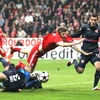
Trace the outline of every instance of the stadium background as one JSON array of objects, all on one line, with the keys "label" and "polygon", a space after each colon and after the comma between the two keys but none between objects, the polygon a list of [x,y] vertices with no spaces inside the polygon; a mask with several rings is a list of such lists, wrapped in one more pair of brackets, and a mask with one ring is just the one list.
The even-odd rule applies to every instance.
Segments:
[{"label": "stadium background", "polygon": [[[88,21],[88,17],[93,13],[98,13],[99,21],[99,25],[100,23],[100,10],[99,12],[100,6],[100,1],[98,0],[0,0],[0,25],[5,33],[7,34],[7,39],[3,39],[3,43],[4,47],[7,51],[9,51],[8,48],[10,46],[15,46],[18,41],[22,43],[25,47],[28,46],[31,48],[33,46],[38,42],[40,42],[36,40],[41,40],[41,37],[47,34],[52,34],[50,33],[55,32],[56,27],[60,25],[65,25],[68,29],[68,34],[71,34],[75,32],[84,24]],[[43,57],[42,58],[42,59],[46,58],[47,59],[64,59],[68,58],[69,59],[73,57],[74,56],[75,58],[79,57],[79,53],[76,53],[76,51],[71,49],[72,48],[61,49],[63,48],[57,48],[57,50],[54,50],[52,51],[48,54]],[[13,58],[25,58],[28,56],[24,57],[24,55],[23,55],[16,53]],[[33,40],[35,41],[30,41]],[[24,44],[23,42],[24,40]]]},{"label": "stadium background", "polygon": [[71,34],[77,31],[82,25],[88,21],[88,18],[91,13],[98,13],[99,19],[99,25],[100,23],[100,0],[0,0],[0,26],[2,26],[4,32],[11,38],[25,38],[40,37],[46,34],[49,34],[55,31],[56,27],[59,25],[65,25],[68,29],[68,33]]}]

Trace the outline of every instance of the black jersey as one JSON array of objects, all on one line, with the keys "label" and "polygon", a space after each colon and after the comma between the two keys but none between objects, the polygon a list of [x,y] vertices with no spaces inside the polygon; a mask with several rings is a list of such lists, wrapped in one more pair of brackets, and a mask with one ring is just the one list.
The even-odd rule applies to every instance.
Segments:
[{"label": "black jersey", "polygon": [[9,67],[9,69],[7,71],[1,72],[6,75],[7,79],[4,83],[3,81],[4,87],[7,87],[5,88],[9,91],[16,91],[17,89],[21,89],[25,87],[26,83],[26,79],[24,74],[20,72],[13,67]]},{"label": "black jersey", "polygon": [[82,38],[86,38],[83,42],[83,44],[81,48],[83,50],[87,52],[97,52],[98,50],[98,42],[100,35],[100,26],[96,25],[96,27],[92,27],[88,24],[87,24],[83,26],[79,31],[75,33],[70,35],[72,38],[80,37],[82,34]]}]

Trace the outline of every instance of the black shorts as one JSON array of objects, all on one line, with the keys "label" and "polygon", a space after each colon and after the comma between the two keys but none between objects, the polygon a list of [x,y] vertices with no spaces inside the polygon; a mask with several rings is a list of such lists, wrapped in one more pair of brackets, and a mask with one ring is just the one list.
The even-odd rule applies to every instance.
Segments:
[{"label": "black shorts", "polygon": [[24,88],[26,84],[26,80],[25,75],[14,68],[10,67],[9,68],[7,71],[2,72],[7,78],[8,79],[4,82],[3,83],[5,88],[6,86],[7,90],[11,91],[15,91],[15,90]]},{"label": "black shorts", "polygon": [[87,63],[90,61],[92,64],[93,66],[96,61],[100,61],[100,55],[98,54],[93,54],[95,55],[84,56],[86,55],[81,55],[81,58],[79,62],[78,66],[82,68],[85,68]]}]

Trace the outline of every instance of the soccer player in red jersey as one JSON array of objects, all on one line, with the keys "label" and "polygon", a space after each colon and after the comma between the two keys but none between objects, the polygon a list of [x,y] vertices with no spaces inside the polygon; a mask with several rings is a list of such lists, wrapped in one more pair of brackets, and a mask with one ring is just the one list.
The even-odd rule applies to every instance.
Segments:
[{"label": "soccer player in red jersey", "polygon": [[3,49],[2,44],[3,46],[2,41],[4,37],[8,37],[7,36],[2,30],[0,26],[0,55],[6,59],[7,60],[11,58],[12,56],[12,54],[9,54],[7,57],[7,54],[5,50]]},{"label": "soccer player in red jersey", "polygon": [[3,57],[7,56],[6,55],[6,53],[2,47],[2,41],[3,37],[7,36],[3,33],[3,32],[1,28],[0,29],[0,55]]},{"label": "soccer player in red jersey", "polygon": [[[86,55],[90,54],[92,53],[88,53],[84,52],[81,50],[77,48],[76,47],[75,45],[80,43],[85,39],[82,39],[76,42],[73,42],[73,39],[69,36],[68,36],[66,32],[67,30],[67,28],[63,26],[61,26],[57,28],[55,33],[49,34],[45,36],[44,37],[42,43],[39,43],[34,46],[31,50],[28,57],[27,62],[29,63],[29,67],[25,67],[25,69],[29,72],[35,71],[34,70],[34,69],[38,60],[38,58],[39,58],[49,51],[54,49],[59,46],[64,47],[72,46],[78,51],[85,54]],[[15,49],[13,48],[11,52],[13,53],[15,51],[19,51],[24,52],[20,50],[21,49],[15,48]]]}]

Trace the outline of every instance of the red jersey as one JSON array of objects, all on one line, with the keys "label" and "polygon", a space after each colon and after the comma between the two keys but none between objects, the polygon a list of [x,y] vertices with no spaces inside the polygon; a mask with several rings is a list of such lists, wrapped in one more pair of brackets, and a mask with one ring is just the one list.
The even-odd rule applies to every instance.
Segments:
[{"label": "red jersey", "polygon": [[[58,32],[56,33],[50,34],[44,37],[42,44],[42,48],[44,52],[47,52],[51,50],[56,48],[57,46],[58,41],[59,42],[63,42],[62,38],[61,37]],[[73,40],[70,36],[66,35],[66,40],[65,38],[66,41],[64,42],[72,42]]]},{"label": "red jersey", "polygon": [[66,35],[66,42],[73,42],[73,39],[68,35]]},{"label": "red jersey", "polygon": [[47,52],[51,50],[56,48],[57,47],[57,43],[61,41],[63,41],[59,34],[60,33],[54,33],[52,34],[46,35],[43,40],[42,44],[42,48],[44,52]]},{"label": "red jersey", "polygon": [[3,32],[1,28],[0,29],[0,46],[1,48],[2,44]]}]

